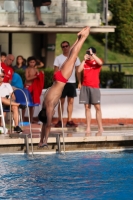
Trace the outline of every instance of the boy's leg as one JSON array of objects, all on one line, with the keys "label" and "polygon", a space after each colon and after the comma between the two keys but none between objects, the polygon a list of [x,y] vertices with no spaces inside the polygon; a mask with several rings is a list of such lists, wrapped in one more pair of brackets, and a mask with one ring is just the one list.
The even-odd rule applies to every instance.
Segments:
[{"label": "boy's leg", "polygon": [[53,108],[54,109],[51,105],[51,107],[48,108],[48,106],[46,111],[47,119],[47,123],[45,124],[43,124],[41,132],[41,137],[40,142],[38,146],[41,147],[43,142],[43,145],[47,145],[47,142],[49,135],[51,127],[51,123],[54,112]]},{"label": "boy's leg", "polygon": [[45,133],[44,142],[43,143],[47,145],[47,143],[50,131],[51,127],[52,118],[54,114],[54,107],[52,106],[46,109],[47,121],[47,122],[45,126]]},{"label": "boy's leg", "polygon": [[30,107],[30,119],[31,123],[35,122],[33,120],[34,108],[35,107]]},{"label": "boy's leg", "polygon": [[43,124],[42,126],[41,133],[40,144],[39,142],[38,147],[41,147],[43,143],[45,135],[45,126],[47,125]]},{"label": "boy's leg", "polygon": [[84,42],[89,34],[90,28],[88,27],[86,27],[82,29],[78,34],[78,38],[72,47],[71,47],[69,55],[67,59],[63,64],[61,68],[61,72],[64,78],[69,79],[72,73],[74,66],[74,64],[77,58],[79,52]]}]

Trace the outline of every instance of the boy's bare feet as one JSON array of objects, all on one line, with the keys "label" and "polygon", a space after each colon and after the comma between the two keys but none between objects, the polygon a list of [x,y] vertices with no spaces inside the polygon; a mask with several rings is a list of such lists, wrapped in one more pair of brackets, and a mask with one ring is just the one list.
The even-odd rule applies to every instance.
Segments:
[{"label": "boy's bare feet", "polygon": [[83,37],[87,38],[88,34],[89,36],[90,31],[90,27],[88,26],[87,26],[81,30],[77,35],[79,36],[83,36]]},{"label": "boy's bare feet", "polygon": [[48,149],[48,145],[44,143],[39,142],[41,143],[38,144],[38,148],[40,148],[47,147]]}]

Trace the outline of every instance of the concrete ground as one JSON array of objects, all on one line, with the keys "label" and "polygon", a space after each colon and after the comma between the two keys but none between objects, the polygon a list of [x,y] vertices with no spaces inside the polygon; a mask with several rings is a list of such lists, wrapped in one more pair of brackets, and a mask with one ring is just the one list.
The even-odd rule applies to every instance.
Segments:
[{"label": "concrete ground", "polygon": [[[97,135],[97,125],[93,124],[91,126],[91,131],[92,129],[90,136],[85,133],[86,124],[84,123],[78,123],[78,127],[76,128],[68,128],[64,127],[65,145],[65,149],[69,151],[74,150],[85,150],[96,149],[100,149],[127,148],[132,148],[133,146],[133,125],[129,124],[123,125],[112,124],[104,125],[104,131],[101,135]],[[29,144],[30,142],[31,144],[30,126],[24,126],[23,128],[22,126],[23,132],[21,135],[12,133],[12,137],[11,138],[9,133],[5,135],[3,134],[0,135],[0,153],[22,153],[26,152],[25,141],[25,135],[28,135]],[[57,135],[60,135],[61,147],[62,152],[64,150],[62,132],[62,128],[54,128],[54,124],[52,124],[51,132],[49,137],[48,144],[49,148],[38,148],[37,146],[40,140],[41,124],[40,125],[36,122],[37,123],[31,124],[32,138],[33,148],[34,152],[56,152],[58,146],[56,140]],[[31,151],[31,146],[30,144],[29,151]]]}]

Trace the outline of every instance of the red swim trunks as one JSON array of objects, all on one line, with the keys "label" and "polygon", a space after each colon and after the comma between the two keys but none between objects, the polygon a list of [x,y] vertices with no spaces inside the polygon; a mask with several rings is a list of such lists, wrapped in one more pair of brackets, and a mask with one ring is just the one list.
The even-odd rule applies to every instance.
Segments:
[{"label": "red swim trunks", "polygon": [[31,85],[26,85],[25,83],[24,88],[27,88],[25,89],[29,90],[30,94],[33,90],[33,86]]},{"label": "red swim trunks", "polygon": [[59,81],[60,82],[67,83],[68,80],[65,78],[63,76],[60,70],[56,72],[55,72],[53,76],[54,81]]}]

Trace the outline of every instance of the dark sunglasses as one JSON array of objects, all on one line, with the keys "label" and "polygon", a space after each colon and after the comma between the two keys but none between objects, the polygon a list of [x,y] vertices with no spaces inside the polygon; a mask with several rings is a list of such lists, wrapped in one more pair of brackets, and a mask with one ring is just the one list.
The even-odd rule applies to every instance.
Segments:
[{"label": "dark sunglasses", "polygon": [[66,48],[70,45],[64,45],[66,46],[62,46],[62,48]]},{"label": "dark sunglasses", "polygon": [[4,76],[0,76],[2,78],[4,78]]}]

